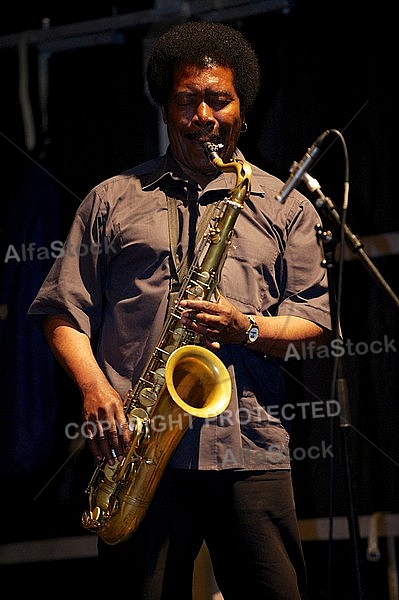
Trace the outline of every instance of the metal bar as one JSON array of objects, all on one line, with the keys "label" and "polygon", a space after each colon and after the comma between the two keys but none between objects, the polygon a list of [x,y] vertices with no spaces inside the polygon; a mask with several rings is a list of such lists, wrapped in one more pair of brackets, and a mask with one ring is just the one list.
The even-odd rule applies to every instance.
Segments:
[{"label": "metal bar", "polygon": [[[0,49],[18,46],[22,35],[27,43],[31,45],[58,42],[66,39],[131,29],[171,20],[176,22],[193,17],[200,17],[206,20],[226,20],[251,16],[276,11],[289,11],[292,6],[292,0],[194,0],[190,2],[170,3],[158,2],[154,9],[140,11],[118,15],[54,27],[48,26],[42,29],[29,30],[0,37]],[[68,49],[68,46],[59,45],[59,49]],[[100,38],[98,43],[103,43]]]}]

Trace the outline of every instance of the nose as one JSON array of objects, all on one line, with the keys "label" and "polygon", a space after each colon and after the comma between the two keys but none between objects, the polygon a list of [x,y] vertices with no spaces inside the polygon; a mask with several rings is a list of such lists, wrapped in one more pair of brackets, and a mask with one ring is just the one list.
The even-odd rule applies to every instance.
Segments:
[{"label": "nose", "polygon": [[214,117],[213,112],[210,106],[204,101],[201,101],[197,106],[194,117],[193,122],[199,127],[208,129],[212,129],[216,121]]}]

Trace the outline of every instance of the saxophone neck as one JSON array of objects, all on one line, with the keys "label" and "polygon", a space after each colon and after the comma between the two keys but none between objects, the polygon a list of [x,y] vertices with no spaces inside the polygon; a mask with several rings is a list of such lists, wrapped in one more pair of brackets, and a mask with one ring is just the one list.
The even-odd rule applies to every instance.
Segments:
[{"label": "saxophone neck", "polygon": [[211,142],[204,142],[203,147],[208,158],[213,165],[222,172],[234,172],[236,175],[236,184],[234,188],[230,190],[231,198],[238,202],[242,203],[246,201],[249,196],[251,188],[251,184],[252,168],[248,162],[241,160],[235,160],[225,163],[219,155],[219,150],[224,146],[221,144],[215,144]]}]

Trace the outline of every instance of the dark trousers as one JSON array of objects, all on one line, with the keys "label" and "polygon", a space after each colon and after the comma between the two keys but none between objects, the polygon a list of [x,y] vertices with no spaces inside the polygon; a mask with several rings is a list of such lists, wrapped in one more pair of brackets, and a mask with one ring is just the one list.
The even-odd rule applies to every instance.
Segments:
[{"label": "dark trousers", "polygon": [[192,596],[192,583],[194,563],[204,539],[210,552],[215,578],[225,600],[240,600],[244,598],[274,600],[298,600],[305,597],[306,574],[296,519],[290,472],[284,471],[235,472],[231,471],[213,472],[170,469],[163,477],[147,514],[137,530],[128,541],[110,547],[99,538],[98,550],[100,561],[104,561],[103,569],[117,568],[129,586],[129,598],[139,600],[190,600]]}]

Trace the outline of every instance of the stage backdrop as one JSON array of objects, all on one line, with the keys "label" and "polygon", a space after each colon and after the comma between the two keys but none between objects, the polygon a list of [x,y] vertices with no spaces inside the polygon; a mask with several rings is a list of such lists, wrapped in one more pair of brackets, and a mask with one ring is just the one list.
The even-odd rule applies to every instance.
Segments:
[{"label": "stage backdrop", "polygon": [[[89,189],[98,182],[159,153],[159,114],[147,97],[143,76],[147,44],[158,31],[148,24],[115,36],[111,43],[53,51],[40,64],[37,47],[30,45],[21,65],[16,48],[0,48],[0,61],[3,83],[0,122],[3,178],[1,222],[0,343],[1,352],[0,377],[3,417],[0,422],[0,442],[2,449],[2,480],[13,495],[2,494],[3,514],[12,515],[14,526],[7,535],[9,541],[47,536],[81,534],[80,515],[86,504],[84,489],[94,467],[81,438],[69,439],[64,432],[67,424],[80,422],[80,403],[74,388],[55,363],[39,333],[26,321],[26,311],[65,237],[74,212]],[[298,2],[292,11],[274,11],[231,21],[250,38],[262,62],[262,89],[253,114],[248,116],[248,129],[240,144],[248,160],[286,179],[292,162],[300,160],[309,146],[325,129],[337,129],[345,139],[330,134],[325,152],[311,171],[341,213],[348,154],[350,187],[347,223],[369,251],[376,268],[397,294],[399,213],[394,185],[394,121],[391,35],[384,39],[370,34],[371,27],[384,27],[384,14],[368,15],[362,6],[362,21],[350,21],[340,3],[323,3],[323,12],[312,2]],[[345,468],[347,442],[358,513],[398,512],[398,352],[399,346],[398,307],[351,251],[347,249],[343,266],[340,313],[344,343],[343,377],[348,387],[347,427],[343,432],[340,418],[332,413],[337,400],[333,384],[335,360],[331,354],[303,361],[292,358],[286,367],[289,397],[293,406],[291,414],[293,467],[299,518],[328,516],[332,490],[334,515],[348,514]],[[311,197],[301,182],[299,189]]]}]

